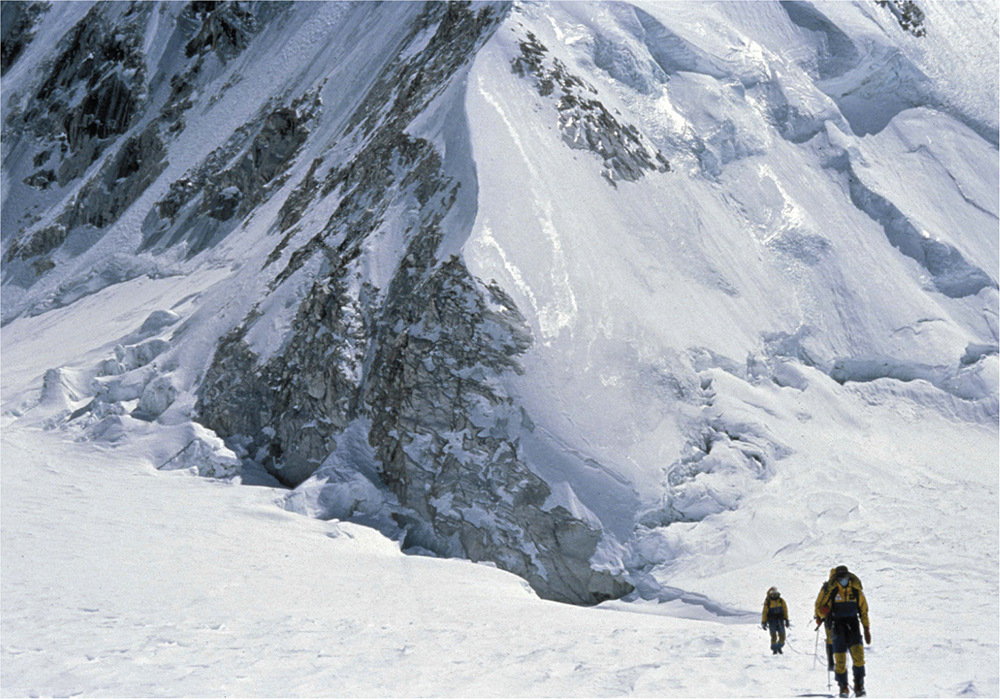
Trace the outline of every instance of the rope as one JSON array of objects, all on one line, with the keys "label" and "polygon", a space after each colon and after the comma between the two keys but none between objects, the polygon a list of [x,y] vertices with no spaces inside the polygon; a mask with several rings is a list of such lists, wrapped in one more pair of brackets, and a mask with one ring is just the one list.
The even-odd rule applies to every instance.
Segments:
[{"label": "rope", "polygon": [[[786,646],[795,653],[801,655],[808,655],[808,653],[804,653],[796,649],[789,641],[787,634],[786,637],[785,646]],[[814,662],[815,660],[815,652],[814,654]],[[815,661],[814,666],[815,668]]]}]

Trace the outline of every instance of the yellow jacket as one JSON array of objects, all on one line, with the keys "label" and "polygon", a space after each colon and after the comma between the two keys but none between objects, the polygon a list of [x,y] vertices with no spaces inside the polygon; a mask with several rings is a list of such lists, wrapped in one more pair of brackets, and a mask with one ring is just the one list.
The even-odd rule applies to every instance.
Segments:
[{"label": "yellow jacket", "polygon": [[765,600],[762,612],[762,623],[767,623],[769,618],[776,618],[788,621],[788,614],[786,602],[780,596],[772,599],[769,595]]},{"label": "yellow jacket", "polygon": [[823,586],[815,602],[815,614],[818,619],[838,619],[859,617],[864,628],[869,628],[868,605],[860,581],[855,575],[848,573],[848,586],[842,586],[831,570],[831,577]]}]

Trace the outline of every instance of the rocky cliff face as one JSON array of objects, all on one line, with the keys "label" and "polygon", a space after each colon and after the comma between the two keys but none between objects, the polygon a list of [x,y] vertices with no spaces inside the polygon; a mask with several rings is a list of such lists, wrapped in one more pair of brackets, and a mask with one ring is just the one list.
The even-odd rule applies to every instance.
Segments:
[{"label": "rocky cliff face", "polygon": [[[96,362],[53,369],[41,377],[45,425],[106,444],[170,433],[184,446],[159,455],[156,466],[227,478],[262,471],[289,490],[289,509],[372,524],[414,551],[489,562],[525,578],[543,597],[586,605],[638,591],[651,599],[666,593],[651,573],[679,528],[739,508],[746,494],[766,486],[792,452],[792,436],[773,430],[762,386],[805,391],[813,369],[841,384],[893,380],[919,383],[963,416],[996,415],[995,391],[986,388],[997,357],[995,254],[995,193],[978,173],[995,166],[996,117],[934,75],[922,42],[934,41],[934,20],[912,0],[830,7],[801,2],[728,4],[712,10],[612,4],[185,2],[181,3],[3,3],[3,323],[69,306],[109,288],[171,280],[192,288],[128,326]],[[910,158],[912,173],[944,172],[931,205],[914,198],[892,163]],[[906,304],[878,303],[886,288],[911,290]]]},{"label": "rocky cliff face", "polygon": [[[278,227],[286,235],[269,260],[288,259],[273,283],[278,288],[314,256],[322,257],[324,273],[311,286],[298,310],[287,346],[258,369],[259,359],[243,340],[248,328],[260,321],[255,312],[221,344],[206,378],[198,409],[205,424],[224,437],[240,439],[248,453],[288,486],[297,486],[318,470],[352,421],[367,420],[381,483],[396,497],[394,520],[407,533],[407,543],[438,553],[493,562],[528,579],[543,596],[579,603],[592,603],[623,594],[631,587],[613,575],[591,569],[589,561],[602,537],[601,529],[578,519],[563,507],[545,505],[552,490],[525,464],[518,447],[517,430],[525,419],[498,379],[505,373],[519,371],[517,357],[531,344],[531,332],[505,292],[473,278],[459,258],[441,254],[447,219],[474,205],[475,179],[449,175],[465,165],[444,162],[450,156],[426,140],[406,133],[414,118],[461,78],[477,47],[494,32],[503,10],[434,4],[421,14],[402,43],[399,56],[380,76],[348,122],[343,138],[360,144],[350,161],[336,168],[317,161],[286,203]],[[390,212],[401,207],[413,212],[398,266],[385,288],[357,283],[371,240],[385,231]],[[288,256],[284,250],[310,200],[325,195],[341,200],[323,230]],[[326,171],[322,187],[316,177]]]},{"label": "rocky cliff face", "polygon": [[[4,132],[18,144],[7,157],[13,171],[33,164],[22,184],[59,199],[45,219],[11,207],[4,214],[22,220],[5,251],[5,283],[29,289],[107,234],[128,210],[143,211],[137,253],[159,259],[190,259],[216,247],[288,184],[274,223],[263,273],[271,282],[253,309],[220,340],[197,391],[196,419],[287,486],[295,487],[313,475],[335,450],[350,426],[364,423],[377,466],[372,487],[385,493],[388,532],[425,551],[492,562],[526,578],[545,597],[586,604],[620,596],[632,588],[619,577],[592,569],[590,559],[603,536],[599,522],[582,520],[561,505],[548,503],[552,490],[523,459],[517,433],[528,419],[503,388],[503,374],[520,371],[518,357],[532,342],[532,334],[514,303],[500,288],[473,278],[460,258],[442,249],[446,235],[467,235],[475,205],[476,181],[460,119],[461,84],[476,52],[506,16],[507,6],[429,3],[393,29],[395,41],[353,106],[333,127],[323,121],[325,76],[266,99],[253,116],[182,172],[170,167],[170,153],[191,129],[204,91],[232,66],[259,32],[282,23],[284,4],[192,2],[182,6],[94,4],[58,42],[56,57],[40,62],[30,95],[16,96]],[[85,407],[67,416],[92,438],[115,440],[123,435],[122,416],[156,421],[178,400],[179,386],[156,366],[174,345],[168,337],[125,338],[73,397],[94,396]],[[263,357],[245,339],[267,316],[268,296],[306,283],[279,351]],[[5,5],[5,71],[16,62],[44,5]],[[396,260],[380,286],[367,278],[366,267],[402,210],[408,213]],[[209,436],[199,436],[164,467],[195,463],[207,474],[233,472]],[[455,153],[415,132],[426,111],[457,123]],[[290,182],[289,172],[309,138],[325,140],[328,149]],[[326,223],[310,231],[309,211],[336,202]],[[379,19],[358,5],[347,14],[362,23]],[[160,43],[165,47],[158,64],[142,48]],[[234,71],[209,104],[242,78]],[[73,291],[57,291],[48,303],[60,306]],[[123,279],[112,275],[90,288]]]},{"label": "rocky cliff face", "polygon": [[[169,147],[184,130],[184,112],[193,106],[190,96],[244,48],[258,23],[253,14],[235,4],[194,2],[186,5],[158,6],[151,4],[94,3],[55,44],[53,53],[38,56],[32,65],[22,67],[33,74],[22,82],[29,91],[8,94],[4,129],[6,166],[25,196],[8,199],[4,208],[6,283],[28,288],[56,266],[60,257],[74,257],[100,239],[167,169]],[[50,6],[43,3],[14,3],[3,11],[11,18],[4,44],[11,54],[5,69],[20,67],[16,64],[31,36],[31,26]],[[271,130],[292,129],[286,122],[296,116],[267,114],[243,131],[257,132],[258,146],[268,147]],[[261,170],[245,180],[270,180],[284,155],[279,148],[262,163],[247,155],[242,167]],[[217,218],[234,206],[214,189],[207,192],[205,208]],[[163,44],[159,62],[150,64],[149,47],[155,41]],[[235,197],[229,182],[213,173],[213,185]],[[257,9],[262,18],[272,17],[281,7],[265,4]],[[237,165],[225,174],[232,178],[241,169]],[[41,197],[29,194],[31,189],[42,192]],[[206,187],[204,179],[193,186]],[[52,255],[65,247],[63,255]]]}]

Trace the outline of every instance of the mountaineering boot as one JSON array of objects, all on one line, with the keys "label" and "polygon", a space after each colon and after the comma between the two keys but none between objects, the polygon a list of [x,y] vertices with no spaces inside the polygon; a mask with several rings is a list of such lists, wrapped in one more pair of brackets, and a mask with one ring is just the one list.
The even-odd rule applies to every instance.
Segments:
[{"label": "mountaineering boot", "polygon": [[857,667],[853,667],[854,675],[854,689],[856,697],[862,697],[866,695],[865,688],[865,666]]},{"label": "mountaineering boot", "polygon": [[835,677],[839,688],[839,697],[843,697],[845,698],[850,696],[850,689],[847,680],[846,673],[838,673]]}]

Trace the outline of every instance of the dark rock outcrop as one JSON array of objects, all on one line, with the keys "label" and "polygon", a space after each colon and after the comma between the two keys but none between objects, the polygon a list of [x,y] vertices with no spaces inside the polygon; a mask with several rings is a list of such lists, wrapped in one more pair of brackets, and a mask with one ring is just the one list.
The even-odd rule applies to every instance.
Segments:
[{"label": "dark rock outcrop", "polygon": [[[272,291],[292,283],[308,261],[319,255],[324,272],[309,286],[291,324],[295,330],[273,356],[261,357],[252,348],[251,331],[266,313],[258,307],[219,346],[206,375],[197,408],[201,421],[289,486],[299,484],[316,471],[335,448],[348,425],[363,420],[377,463],[378,485],[396,496],[390,510],[407,546],[494,563],[527,579],[543,597],[587,605],[629,593],[631,586],[609,571],[595,569],[590,562],[605,534],[597,522],[572,514],[520,454],[519,434],[531,423],[505,387],[505,375],[520,371],[519,357],[532,343],[529,327],[513,303],[498,287],[473,278],[460,258],[440,255],[447,219],[474,202],[462,189],[476,185],[454,173],[469,172],[428,141],[406,132],[414,118],[445,90],[498,23],[494,10],[453,3],[428,4],[401,45],[399,56],[379,75],[347,124],[342,143],[358,145],[340,165],[317,160],[286,201],[275,229],[286,233],[266,263],[276,268]],[[368,242],[388,226],[390,210],[409,212],[404,249],[385,289],[360,282]],[[317,197],[339,196],[339,205],[324,227],[293,250],[302,213]]]},{"label": "dark rock outcrop", "polygon": [[0,75],[5,74],[10,67],[14,64],[34,38],[34,30],[39,18],[48,8],[48,4],[41,2],[26,2],[22,0],[10,0],[0,5],[0,70]]},{"label": "dark rock outcrop", "polygon": [[233,134],[226,145],[215,150],[196,167],[171,184],[169,195],[157,203],[143,223],[144,240],[142,248],[170,247],[186,241],[188,245],[187,254],[193,256],[215,243],[233,227],[220,225],[237,221],[269,197],[282,183],[281,175],[290,167],[309,134],[308,124],[320,112],[321,104],[317,95],[308,95],[288,106],[277,106]]},{"label": "dark rock outcrop", "polygon": [[596,89],[572,74],[558,58],[548,58],[548,50],[530,31],[520,43],[521,55],[511,61],[513,73],[530,80],[541,97],[557,96],[558,123],[565,143],[572,148],[586,150],[601,158],[604,166],[603,176],[614,187],[619,180],[636,181],[649,172],[665,172],[670,170],[669,162],[662,153],[646,143],[635,125],[620,123],[596,97]]},{"label": "dark rock outcrop", "polygon": [[896,19],[902,29],[916,37],[926,36],[926,29],[924,23],[925,15],[914,0],[876,0],[878,5],[889,10]]},{"label": "dark rock outcrop", "polygon": [[156,124],[152,123],[141,133],[125,141],[113,158],[109,160],[96,176],[91,178],[57,218],[55,223],[13,243],[8,250],[7,260],[28,259],[50,253],[64,243],[72,230],[81,226],[103,228],[115,222],[142,194],[167,166],[166,151]]}]

